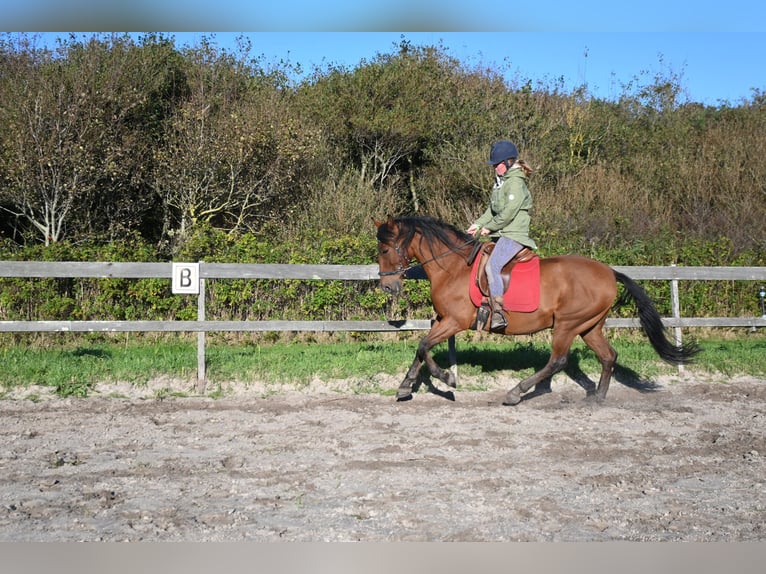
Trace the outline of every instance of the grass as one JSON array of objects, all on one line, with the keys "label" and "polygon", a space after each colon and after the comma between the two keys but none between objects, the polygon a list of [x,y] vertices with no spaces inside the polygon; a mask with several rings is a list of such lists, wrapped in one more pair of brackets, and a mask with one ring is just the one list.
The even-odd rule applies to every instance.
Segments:
[{"label": "grass", "polygon": [[[99,382],[127,382],[137,385],[145,385],[154,378],[162,376],[192,380],[196,377],[197,357],[196,339],[187,335],[153,340],[139,339],[122,342],[104,339],[92,340],[81,337],[63,341],[54,339],[48,345],[31,345],[26,342],[6,342],[0,349],[0,357],[3,367],[0,377],[0,397],[14,387],[33,385],[51,386],[59,396],[86,397]],[[293,384],[298,388],[315,378],[372,380],[378,374],[402,376],[412,361],[417,347],[417,338],[413,336],[405,340],[341,341],[316,342],[302,341],[256,344],[244,343],[209,342],[205,350],[208,383],[258,380]],[[501,371],[511,371],[514,378],[522,378],[541,368],[547,360],[550,350],[547,340],[528,337],[504,339],[492,337],[475,339],[471,334],[460,334],[457,339],[458,363],[461,377],[491,376]],[[741,333],[735,337],[712,337],[699,341],[703,350],[696,363],[686,368],[688,372],[718,373],[730,376],[741,374],[766,377],[766,333]],[[662,362],[643,338],[610,333],[612,343],[619,353],[619,368],[646,377],[676,373],[676,368]],[[593,353],[579,341],[573,345],[569,365],[588,374],[598,374],[600,367]],[[443,366],[448,366],[447,344],[441,344],[433,350],[434,359]],[[365,392],[380,392],[374,384],[360,387]]]}]

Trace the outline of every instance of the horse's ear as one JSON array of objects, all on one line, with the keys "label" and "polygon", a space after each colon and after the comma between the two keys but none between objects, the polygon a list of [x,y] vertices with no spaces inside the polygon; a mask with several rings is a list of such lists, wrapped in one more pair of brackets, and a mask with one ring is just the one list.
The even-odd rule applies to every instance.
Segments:
[{"label": "horse's ear", "polygon": [[392,216],[388,216],[387,221],[385,222],[377,220],[373,218],[373,221],[376,227],[378,228],[384,225],[388,226],[389,228],[393,228],[394,224],[395,224],[394,219]]}]

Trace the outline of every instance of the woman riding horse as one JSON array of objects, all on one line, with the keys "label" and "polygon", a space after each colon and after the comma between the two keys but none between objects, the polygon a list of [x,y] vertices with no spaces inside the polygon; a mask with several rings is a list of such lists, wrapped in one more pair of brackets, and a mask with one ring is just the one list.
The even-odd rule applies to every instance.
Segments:
[{"label": "woman riding horse", "polygon": [[[594,397],[600,401],[605,398],[618,355],[605,338],[603,331],[607,316],[617,296],[617,282],[621,283],[636,303],[641,327],[655,350],[664,361],[677,365],[690,362],[699,349],[694,345],[675,345],[667,338],[661,318],[646,292],[629,277],[600,262],[582,256],[564,255],[540,259],[539,303],[534,311],[506,311],[507,323],[503,333],[507,335],[529,334],[546,329],[553,329],[551,354],[548,362],[542,369],[521,382],[507,393],[505,403],[514,405],[521,401],[521,394],[560,371],[566,366],[569,352],[575,337],[580,336],[601,362],[601,375]],[[404,276],[413,266],[411,260],[417,260],[430,281],[432,303],[437,315],[430,331],[421,339],[415,358],[397,392],[397,398],[402,401],[411,398],[413,385],[423,364],[427,365],[432,374],[451,387],[457,386],[454,373],[441,369],[431,357],[430,350],[456,333],[469,329],[476,323],[478,309],[469,295],[471,268],[470,259],[475,241],[473,237],[453,226],[429,217],[402,217],[377,223],[378,259],[381,288],[389,294],[399,294]]]},{"label": "woman riding horse", "polygon": [[504,266],[526,247],[533,250],[538,248],[529,235],[530,221],[529,213],[532,206],[532,198],[528,188],[527,181],[533,170],[522,160],[518,159],[518,150],[511,141],[499,141],[492,145],[488,163],[494,167],[496,182],[492,190],[489,207],[466,231],[471,235],[489,236],[496,243],[486,266],[492,313],[490,331],[502,334],[506,326],[503,295],[504,287],[501,272]]}]

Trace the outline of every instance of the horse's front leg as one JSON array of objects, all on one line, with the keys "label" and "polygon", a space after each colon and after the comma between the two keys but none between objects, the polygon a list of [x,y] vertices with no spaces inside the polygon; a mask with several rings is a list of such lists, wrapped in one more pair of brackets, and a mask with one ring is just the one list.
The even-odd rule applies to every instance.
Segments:
[{"label": "horse's front leg", "polygon": [[412,364],[411,365],[404,379],[398,388],[396,396],[397,400],[402,401],[408,400],[412,398],[412,390],[424,361],[421,357],[421,348],[425,339],[425,336],[421,341]]},{"label": "horse's front leg", "polygon": [[454,372],[442,369],[432,358],[430,351],[433,347],[461,330],[451,321],[437,320],[427,335],[421,339],[413,362],[407,374],[397,390],[397,400],[409,400],[412,396],[413,386],[424,363],[426,364],[431,374],[452,388],[456,388],[456,378]]}]

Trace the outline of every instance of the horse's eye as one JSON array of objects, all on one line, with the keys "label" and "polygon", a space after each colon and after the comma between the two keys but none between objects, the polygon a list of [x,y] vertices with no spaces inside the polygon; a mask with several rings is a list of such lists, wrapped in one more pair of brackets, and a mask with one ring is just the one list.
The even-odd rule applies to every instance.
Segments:
[{"label": "horse's eye", "polygon": [[383,255],[387,254],[389,252],[389,248],[385,247],[387,248],[381,248],[380,250],[380,254]]}]

